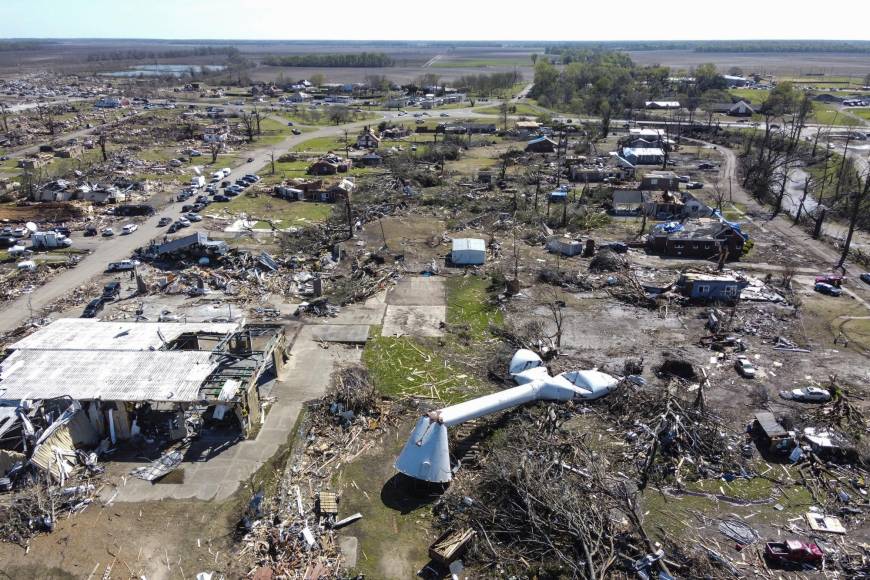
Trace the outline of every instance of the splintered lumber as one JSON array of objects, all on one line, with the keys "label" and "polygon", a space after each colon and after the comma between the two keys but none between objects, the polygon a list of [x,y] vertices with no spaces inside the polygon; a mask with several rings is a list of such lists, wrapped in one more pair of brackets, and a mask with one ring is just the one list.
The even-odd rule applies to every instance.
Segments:
[{"label": "splintered lumber", "polygon": [[448,531],[441,535],[429,548],[428,555],[435,561],[443,564],[448,565],[462,554],[471,540],[476,534],[475,530],[469,528],[464,530]]}]

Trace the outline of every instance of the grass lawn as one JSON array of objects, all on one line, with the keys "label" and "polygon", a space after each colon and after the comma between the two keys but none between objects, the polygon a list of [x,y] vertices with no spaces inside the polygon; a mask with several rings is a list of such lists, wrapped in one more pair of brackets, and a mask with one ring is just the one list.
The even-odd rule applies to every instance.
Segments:
[{"label": "grass lawn", "polygon": [[864,108],[859,108],[857,109],[850,109],[849,112],[853,115],[862,118],[862,119],[870,121],[870,109]]},{"label": "grass lawn", "polygon": [[[280,117],[295,124],[314,126],[331,126],[335,124],[329,117],[328,110],[321,108],[310,109],[306,106],[299,106],[296,111],[290,110],[277,113]],[[380,116],[374,113],[365,112],[361,113],[351,112],[351,119],[347,122],[352,122],[377,119]]]},{"label": "grass lawn", "polygon": [[261,147],[265,145],[273,145],[281,142],[292,134],[292,128],[277,120],[270,118],[263,118],[260,123],[261,135],[255,136],[254,147]]},{"label": "grass lawn", "polygon": [[472,340],[483,340],[490,336],[488,329],[491,324],[501,325],[504,320],[502,312],[491,305],[489,301],[488,290],[490,283],[490,278],[474,276],[452,277],[447,279],[447,324],[467,327],[467,331]]},{"label": "grass lawn", "polygon": [[[343,155],[345,147],[344,136],[338,137],[319,137],[307,140],[293,147],[293,151],[309,151],[321,153],[325,153],[331,151],[341,151]],[[355,142],[355,136],[349,133],[347,137]]]},{"label": "grass lawn", "polygon": [[[217,209],[225,209],[233,214],[245,213],[251,218],[267,218],[283,227],[301,227],[311,223],[325,221],[332,213],[333,204],[314,202],[290,201],[262,194],[256,197],[242,194],[224,203],[216,203],[211,206]],[[258,227],[268,227],[267,222],[258,222]]]},{"label": "grass lawn", "polygon": [[832,124],[836,125],[855,126],[860,124],[860,121],[829,106],[823,103],[813,102],[813,116],[816,122],[820,124],[828,125]]},{"label": "grass lawn", "polygon": [[761,105],[766,101],[771,91],[764,90],[746,89],[740,89],[736,88],[729,90],[729,93],[738,98],[746,101],[754,105]]},{"label": "grass lawn", "polygon": [[432,68],[482,68],[505,67],[510,67],[531,66],[531,59],[508,58],[504,59],[495,59],[449,58],[439,60],[432,64]]},{"label": "grass lawn", "polygon": [[434,344],[406,336],[398,337],[380,336],[380,327],[375,327],[363,353],[362,360],[372,376],[376,388],[385,396],[399,398],[406,396],[420,396],[449,404],[460,402],[477,395],[480,386],[472,375],[466,374],[450,365],[440,354],[441,349]]}]

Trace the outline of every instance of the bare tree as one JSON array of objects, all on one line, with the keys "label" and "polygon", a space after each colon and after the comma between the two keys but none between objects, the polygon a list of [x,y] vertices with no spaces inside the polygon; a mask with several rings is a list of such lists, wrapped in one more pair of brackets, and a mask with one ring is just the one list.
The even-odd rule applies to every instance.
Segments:
[{"label": "bare tree", "polygon": [[549,300],[545,305],[549,310],[554,323],[555,331],[553,335],[550,338],[554,340],[554,344],[557,350],[561,348],[561,341],[563,329],[564,317],[563,309],[565,306],[565,302],[559,298],[558,290],[554,288],[552,290],[552,300]]},{"label": "bare tree", "polygon": [[261,114],[260,110],[256,107],[254,107],[252,112],[252,116],[255,122],[256,126],[256,132],[259,137],[261,134]]},{"label": "bare tree", "polygon": [[713,181],[712,185],[713,189],[712,197],[716,208],[721,214],[727,194],[722,186],[721,179],[717,176]]},{"label": "bare tree", "polygon": [[106,131],[99,133],[98,142],[101,150],[102,156],[104,163],[108,159],[106,146],[107,148],[108,137]]},{"label": "bare tree", "polygon": [[211,161],[214,165],[217,161],[218,155],[222,149],[222,142],[216,141],[211,143],[209,147],[209,151],[211,155]]},{"label": "bare tree", "polygon": [[0,103],[0,114],[2,117],[4,132],[7,133],[9,132],[8,123],[8,106],[4,103]]},{"label": "bare tree", "polygon": [[55,136],[56,124],[53,110],[50,106],[37,105],[37,113],[40,119],[43,123],[51,136]]},{"label": "bare tree", "polygon": [[256,122],[253,115],[246,111],[241,111],[240,116],[240,120],[245,134],[249,143],[254,141],[256,130]]},{"label": "bare tree", "polygon": [[863,189],[860,192],[856,191],[852,197],[852,204],[850,212],[850,217],[849,226],[842,253],[839,261],[837,267],[842,269],[849,254],[851,244],[856,224],[864,202],[870,195],[870,170],[865,176]]}]

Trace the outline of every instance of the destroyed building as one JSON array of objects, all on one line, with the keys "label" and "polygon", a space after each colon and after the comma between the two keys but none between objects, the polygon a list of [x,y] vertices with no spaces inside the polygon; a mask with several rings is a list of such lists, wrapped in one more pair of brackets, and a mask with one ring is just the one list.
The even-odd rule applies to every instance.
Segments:
[{"label": "destroyed building", "polygon": [[[140,432],[147,423],[169,426],[171,440],[188,436],[184,428],[187,418],[194,416],[206,424],[211,421],[235,421],[238,434],[250,436],[261,422],[263,390],[271,378],[281,379],[286,357],[286,337],[282,325],[263,324],[103,321],[77,318],[58,320],[10,346],[8,357],[0,363],[0,399],[8,406],[23,408],[34,403],[63,399],[79,404],[99,439],[124,440]],[[12,424],[3,426],[6,431],[13,428]]]}]

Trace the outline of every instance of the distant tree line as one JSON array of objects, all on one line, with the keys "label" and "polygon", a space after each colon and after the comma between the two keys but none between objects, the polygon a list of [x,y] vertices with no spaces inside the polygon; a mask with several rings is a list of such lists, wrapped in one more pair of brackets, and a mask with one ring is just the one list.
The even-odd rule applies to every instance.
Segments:
[{"label": "distant tree line", "polygon": [[262,61],[265,65],[292,67],[325,67],[370,68],[389,67],[394,66],[394,60],[384,53],[376,53],[362,52],[350,54],[313,54],[278,56],[273,55],[265,57]]},{"label": "distant tree line", "polygon": [[467,92],[482,95],[490,95],[501,90],[509,89],[523,80],[520,73],[516,71],[498,73],[465,75],[458,78],[454,83],[458,88],[465,89]]},{"label": "distant tree line", "polygon": [[92,62],[130,60],[149,60],[219,55],[231,57],[238,57],[239,51],[236,47],[228,46],[205,46],[189,49],[161,50],[162,51],[134,49],[117,50],[88,54],[87,61]]},{"label": "distant tree line", "polygon": [[47,43],[42,41],[30,40],[9,40],[5,41],[0,41],[0,51],[7,51],[30,50],[41,48],[51,43]]},{"label": "distant tree line", "polygon": [[772,53],[785,52],[825,52],[870,53],[870,41],[803,40],[722,40],[720,41],[612,41],[608,42],[592,41],[583,41],[545,45],[545,54],[559,57],[581,51],[608,51],[689,50],[697,52],[768,52]]}]

